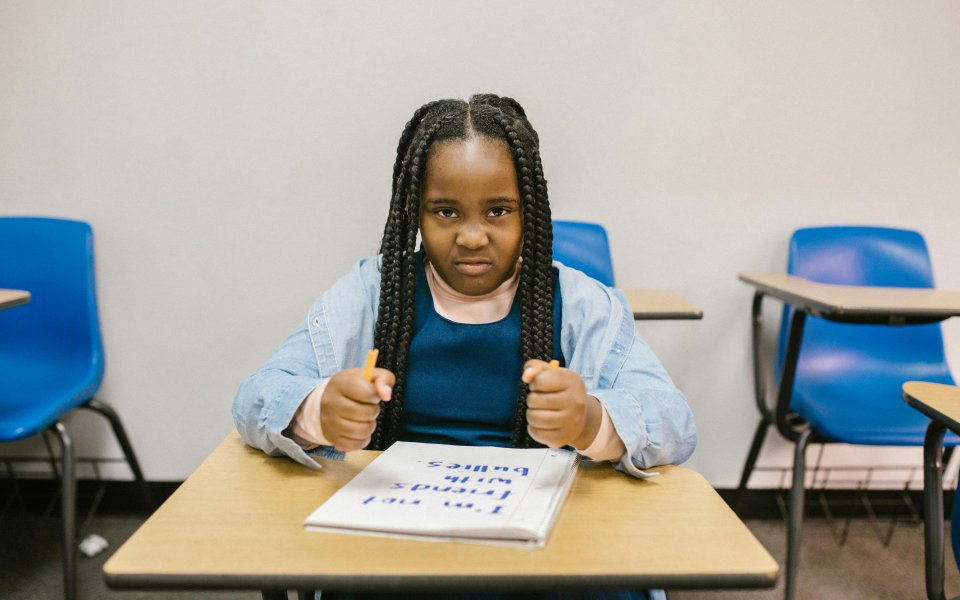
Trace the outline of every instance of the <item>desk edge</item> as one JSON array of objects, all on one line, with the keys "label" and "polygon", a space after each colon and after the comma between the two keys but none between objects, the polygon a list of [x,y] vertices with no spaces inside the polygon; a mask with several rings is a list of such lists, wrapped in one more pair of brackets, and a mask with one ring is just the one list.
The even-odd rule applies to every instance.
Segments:
[{"label": "desk edge", "polygon": [[[828,302],[755,279],[756,276],[771,275],[783,275],[801,280],[812,285],[823,286],[832,285],[817,282],[794,275],[768,272],[743,271],[738,273],[738,278],[743,282],[766,294],[778,299],[796,309],[820,317],[841,321],[852,322],[873,317],[923,319],[922,323],[941,321],[959,314],[957,310],[945,310],[941,308],[905,308],[890,307],[881,309],[877,308],[840,305]],[[864,287],[866,289],[879,289],[885,286],[839,286],[846,288]],[[928,288],[905,288],[934,291]]]},{"label": "desk edge", "polygon": [[116,575],[107,571],[108,562],[103,571],[106,584],[112,589],[319,589],[348,588],[355,591],[416,590],[420,589],[451,590],[468,588],[480,591],[518,591],[558,589],[581,590],[604,589],[608,590],[657,588],[678,589],[754,589],[775,587],[780,567],[774,563],[773,570],[743,574],[701,573],[690,575],[586,575],[580,576],[548,575],[536,576],[512,575],[440,576],[433,574],[417,576],[374,575],[338,576],[286,575],[234,575],[217,578],[206,574],[159,576],[155,574],[134,574]]}]

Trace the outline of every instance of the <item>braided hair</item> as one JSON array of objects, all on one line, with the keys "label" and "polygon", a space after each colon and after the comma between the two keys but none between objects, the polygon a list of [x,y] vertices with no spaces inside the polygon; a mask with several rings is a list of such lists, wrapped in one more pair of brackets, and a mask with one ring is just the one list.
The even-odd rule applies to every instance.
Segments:
[{"label": "braided hair", "polygon": [[[414,259],[419,230],[421,193],[426,174],[426,164],[433,144],[450,140],[464,140],[479,136],[504,142],[512,154],[521,197],[523,228],[519,286],[521,324],[520,343],[523,362],[532,359],[549,360],[553,353],[553,320],[552,224],[546,184],[540,158],[538,136],[518,102],[511,98],[479,93],[468,100],[441,100],[430,102],[417,109],[401,134],[393,170],[392,199],[381,243],[381,287],[374,342],[379,351],[378,366],[391,370],[396,377],[391,401],[382,403],[377,425],[370,447],[383,450],[397,440],[400,431],[409,348],[413,334],[416,278]],[[529,447],[538,445],[527,433],[526,408],[527,384],[520,382],[513,424],[513,447]]]}]

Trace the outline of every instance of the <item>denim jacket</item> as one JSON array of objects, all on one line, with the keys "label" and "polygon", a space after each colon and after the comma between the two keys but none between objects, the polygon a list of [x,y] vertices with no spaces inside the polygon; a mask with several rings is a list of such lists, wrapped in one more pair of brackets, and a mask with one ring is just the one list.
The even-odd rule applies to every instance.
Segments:
[{"label": "denim jacket", "polygon": [[[693,417],[686,401],[647,344],[636,334],[633,318],[623,294],[557,262],[562,300],[561,348],[569,369],[581,375],[588,393],[596,397],[605,408],[627,451],[615,467],[639,478],[647,475],[642,469],[664,464],[679,464],[691,456],[697,440]],[[305,319],[264,364],[242,384],[233,404],[233,418],[240,434],[248,444],[272,455],[286,455],[307,466],[318,469],[318,464],[285,432],[303,400],[318,383],[344,369],[362,366],[373,342],[380,288],[380,257],[364,259],[313,303]],[[329,458],[342,458],[343,454],[329,445],[309,452]]]}]

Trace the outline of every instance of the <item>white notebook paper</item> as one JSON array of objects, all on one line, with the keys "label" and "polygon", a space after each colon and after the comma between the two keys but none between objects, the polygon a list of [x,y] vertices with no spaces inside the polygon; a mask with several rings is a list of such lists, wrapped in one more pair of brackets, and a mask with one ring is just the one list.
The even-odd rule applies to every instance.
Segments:
[{"label": "white notebook paper", "polygon": [[384,452],[306,518],[305,524],[309,529],[347,533],[396,536],[448,541],[458,541],[542,547],[574,479],[579,459],[575,452],[559,449],[522,449],[397,442]]}]

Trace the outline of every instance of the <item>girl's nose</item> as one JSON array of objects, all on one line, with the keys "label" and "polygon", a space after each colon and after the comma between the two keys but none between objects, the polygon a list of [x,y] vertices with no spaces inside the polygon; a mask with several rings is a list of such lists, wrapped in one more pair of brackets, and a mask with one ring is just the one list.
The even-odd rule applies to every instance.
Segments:
[{"label": "girl's nose", "polygon": [[474,224],[465,224],[458,232],[456,239],[456,244],[471,250],[485,246],[489,241],[486,233],[482,226]]}]

